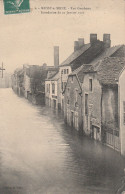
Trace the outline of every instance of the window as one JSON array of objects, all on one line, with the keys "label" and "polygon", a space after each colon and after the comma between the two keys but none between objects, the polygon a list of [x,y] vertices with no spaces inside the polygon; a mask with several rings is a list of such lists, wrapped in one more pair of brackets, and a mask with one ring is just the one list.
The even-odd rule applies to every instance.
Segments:
[{"label": "window", "polygon": [[62,82],[62,91],[64,91],[66,84],[66,82]]},{"label": "window", "polygon": [[88,115],[88,94],[85,94],[85,114]]},{"label": "window", "polygon": [[61,74],[63,74],[63,70],[62,69]]},{"label": "window", "polygon": [[78,107],[78,89],[75,89],[74,94],[74,106],[77,107]]},{"label": "window", "polygon": [[48,90],[50,94],[50,85],[49,83]]},{"label": "window", "polygon": [[67,69],[67,74],[69,74],[69,69]]},{"label": "window", "polygon": [[56,84],[52,83],[52,94],[55,94],[55,85]]},{"label": "window", "polygon": [[125,126],[125,101],[123,101],[123,123]]},{"label": "window", "polygon": [[64,69],[64,74],[66,74],[66,69]]},{"label": "window", "polygon": [[71,81],[73,84],[73,76],[71,76]]},{"label": "window", "polygon": [[74,124],[76,129],[78,130],[79,129],[78,116],[78,112],[75,112]]},{"label": "window", "polygon": [[50,84],[47,84],[47,92],[50,93]]},{"label": "window", "polygon": [[89,91],[92,91],[93,87],[92,89],[92,79],[89,79]]}]

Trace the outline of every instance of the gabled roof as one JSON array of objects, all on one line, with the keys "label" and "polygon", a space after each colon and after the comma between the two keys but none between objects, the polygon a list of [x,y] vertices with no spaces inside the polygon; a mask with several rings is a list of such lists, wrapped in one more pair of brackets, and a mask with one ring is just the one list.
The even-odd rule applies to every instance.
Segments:
[{"label": "gabled roof", "polygon": [[118,45],[116,46],[115,46],[108,48],[105,50],[103,50],[105,51],[101,53],[103,54],[101,54],[97,57],[90,63],[93,67],[94,67],[95,71],[98,66],[98,62],[102,60],[107,57],[110,57],[124,45]]},{"label": "gabled roof", "polygon": [[59,79],[59,71],[57,72],[53,75],[51,76],[47,79],[45,80],[48,81],[55,81]]},{"label": "gabled roof", "polygon": [[67,59],[60,64],[60,66],[65,66],[66,64],[66,66],[70,64],[77,58],[82,54],[89,48],[91,47],[91,44],[89,43],[87,44],[85,44],[81,49],[77,50],[70,55]]},{"label": "gabled roof", "polygon": [[76,75],[78,78],[81,84],[83,82],[84,74],[86,73],[95,72],[93,66],[88,64],[85,64],[81,66],[70,74],[69,76],[71,76]]},{"label": "gabled roof", "polygon": [[99,63],[97,70],[97,76],[100,83],[104,85],[113,85],[117,84],[119,77],[122,71],[124,70],[125,66],[125,58],[117,57],[108,57],[101,61],[101,63]]}]

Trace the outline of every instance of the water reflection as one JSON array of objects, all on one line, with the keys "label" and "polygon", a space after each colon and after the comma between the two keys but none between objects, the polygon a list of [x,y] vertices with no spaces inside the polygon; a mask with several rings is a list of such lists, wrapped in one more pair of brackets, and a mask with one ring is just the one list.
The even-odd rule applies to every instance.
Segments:
[{"label": "water reflection", "polygon": [[0,92],[0,124],[1,128],[0,133],[0,188],[1,194],[11,193],[16,194],[16,193],[31,194],[67,194],[71,193],[76,194],[109,194],[114,193],[120,181],[121,176],[123,173],[124,161],[118,153],[96,142],[84,137],[82,137],[69,127],[64,124],[62,114],[45,107],[33,106],[27,100],[18,97],[9,89],[2,89]]}]

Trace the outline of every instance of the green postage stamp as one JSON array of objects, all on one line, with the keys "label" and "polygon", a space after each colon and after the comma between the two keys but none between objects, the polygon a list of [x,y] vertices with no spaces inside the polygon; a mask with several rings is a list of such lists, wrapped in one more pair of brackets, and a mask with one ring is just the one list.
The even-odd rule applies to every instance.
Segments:
[{"label": "green postage stamp", "polygon": [[23,13],[30,12],[30,9],[29,0],[4,0],[4,13],[6,14],[10,14]]}]

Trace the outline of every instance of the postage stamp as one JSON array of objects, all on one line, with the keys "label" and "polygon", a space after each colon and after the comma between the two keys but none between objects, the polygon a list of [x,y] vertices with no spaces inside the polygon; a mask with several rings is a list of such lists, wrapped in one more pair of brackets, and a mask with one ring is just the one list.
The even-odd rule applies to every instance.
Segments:
[{"label": "postage stamp", "polygon": [[4,0],[4,13],[7,14],[12,14],[23,13],[30,12],[30,9],[29,0]]}]

